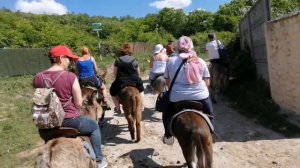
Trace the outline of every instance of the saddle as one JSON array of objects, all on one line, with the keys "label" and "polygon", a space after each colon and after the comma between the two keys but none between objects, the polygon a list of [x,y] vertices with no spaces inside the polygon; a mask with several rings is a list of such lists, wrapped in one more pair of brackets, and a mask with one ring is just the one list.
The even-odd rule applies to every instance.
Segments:
[{"label": "saddle", "polygon": [[129,86],[134,87],[136,87],[136,83],[126,82],[128,83],[125,83],[121,84],[121,89],[122,89]]},{"label": "saddle", "polygon": [[87,155],[91,157],[93,159],[95,159],[95,154],[92,147],[92,144],[88,136],[78,136],[79,132],[77,129],[69,127],[55,127],[57,128],[49,129],[39,129],[38,131],[40,136],[45,142],[46,143],[51,140],[56,138],[63,137],[70,138],[74,138],[78,137],[81,138],[81,142],[85,150]]},{"label": "saddle", "polygon": [[209,115],[202,112],[202,103],[195,101],[179,101],[181,102],[172,103],[171,105],[173,109],[175,112],[172,116],[170,121],[168,125],[171,135],[175,135],[174,134],[172,130],[172,126],[175,119],[181,114],[192,110],[192,112],[196,113],[201,116],[205,119],[212,133],[214,130],[214,128],[210,120],[210,119],[214,118],[213,117]]},{"label": "saddle", "polygon": [[200,111],[202,110],[202,104],[200,102],[194,101],[179,101],[181,102],[172,103],[172,105],[175,111],[178,112],[182,111],[184,109],[194,109]]},{"label": "saddle", "polygon": [[39,129],[38,131],[40,135],[40,136],[45,142],[45,143],[49,141],[50,140],[61,137],[76,138],[79,133],[80,132],[76,129],[68,127],[55,127],[57,128],[47,129]]}]

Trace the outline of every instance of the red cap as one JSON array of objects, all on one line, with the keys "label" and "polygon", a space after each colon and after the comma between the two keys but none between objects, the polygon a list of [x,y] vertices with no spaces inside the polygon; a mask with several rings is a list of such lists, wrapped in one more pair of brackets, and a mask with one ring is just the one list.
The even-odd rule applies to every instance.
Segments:
[{"label": "red cap", "polygon": [[75,61],[76,61],[80,58],[77,56],[72,54],[71,50],[67,47],[63,45],[58,45],[60,46],[56,46],[51,49],[49,53],[50,53],[51,57],[54,58],[62,56],[66,56],[70,58]]}]

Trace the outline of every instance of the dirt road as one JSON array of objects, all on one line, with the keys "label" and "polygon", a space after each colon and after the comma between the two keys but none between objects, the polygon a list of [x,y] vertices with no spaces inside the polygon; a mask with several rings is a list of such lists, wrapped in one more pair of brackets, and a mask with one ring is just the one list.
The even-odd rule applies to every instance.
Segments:
[{"label": "dirt road", "polygon": [[[258,124],[253,120],[248,119],[241,115],[231,108],[229,102],[225,97],[221,97],[219,102],[214,107],[216,132],[219,138],[215,138],[216,141],[213,146],[213,168],[296,168],[300,167],[300,139],[287,139],[283,136],[265,128]],[[163,130],[162,122],[161,118],[162,114],[154,110],[156,95],[153,95],[146,90],[144,102],[145,109],[143,112],[143,130],[142,139],[139,143],[135,143],[130,140],[130,136],[127,127],[127,122],[122,114],[115,114],[111,111],[106,112],[105,125],[101,128],[103,144],[103,151],[109,163],[109,167],[116,168],[126,168],[130,167],[139,168],[147,167],[151,168],[160,167],[185,167],[185,162],[180,148],[176,140],[173,146],[164,145],[161,141]]]}]

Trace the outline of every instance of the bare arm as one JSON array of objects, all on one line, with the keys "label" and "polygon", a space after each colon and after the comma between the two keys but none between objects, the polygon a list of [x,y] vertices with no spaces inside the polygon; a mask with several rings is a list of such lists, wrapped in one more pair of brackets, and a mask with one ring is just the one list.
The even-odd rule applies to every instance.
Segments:
[{"label": "bare arm", "polygon": [[96,62],[93,56],[92,58],[91,56],[94,67],[94,69],[96,76],[98,74],[98,70]]},{"label": "bare arm", "polygon": [[153,55],[150,59],[149,68],[152,69],[153,65],[154,57],[153,59]]},{"label": "bare arm", "polygon": [[169,88],[169,83],[170,85],[169,80],[170,79],[165,79],[165,83],[167,87],[168,86]]},{"label": "bare arm", "polygon": [[114,66],[113,74],[116,78],[118,70],[117,66]]},{"label": "bare arm", "polygon": [[140,74],[140,69],[141,68],[137,67],[137,72],[139,76]]},{"label": "bare arm", "polygon": [[203,78],[203,79],[205,83],[208,88],[210,87],[210,78]]},{"label": "bare arm", "polygon": [[79,109],[82,107],[82,97],[81,90],[78,79],[76,77],[75,80],[73,84],[72,89],[73,103],[74,103],[76,108]]}]

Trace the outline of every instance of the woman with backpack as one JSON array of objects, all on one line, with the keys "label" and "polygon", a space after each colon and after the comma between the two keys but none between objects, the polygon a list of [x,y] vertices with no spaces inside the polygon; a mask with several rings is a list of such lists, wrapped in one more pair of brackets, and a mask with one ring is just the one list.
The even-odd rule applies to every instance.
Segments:
[{"label": "woman with backpack", "polygon": [[121,50],[120,57],[119,57],[115,60],[113,73],[115,77],[115,79],[112,84],[110,89],[110,93],[112,97],[113,102],[115,106],[115,107],[114,111],[117,113],[121,113],[120,103],[119,102],[118,97],[117,97],[122,88],[122,85],[127,84],[134,84],[141,94],[143,101],[143,94],[144,88],[142,79],[139,77],[140,73],[140,69],[137,60],[132,56],[132,52],[131,47],[128,43],[125,43],[122,48]]},{"label": "woman with backpack", "polygon": [[[71,62],[77,61],[79,57],[72,54],[71,50],[67,47],[63,45],[59,45],[51,49],[49,53],[49,57],[51,62],[51,67],[44,71],[37,73],[33,81],[33,87],[38,88],[53,87],[62,105],[65,112],[65,116],[63,121],[62,126],[69,127],[77,129],[81,133],[78,135],[87,135],[90,139],[96,156],[96,160],[99,167],[103,168],[107,166],[107,162],[103,156],[101,149],[101,135],[100,130],[98,125],[95,121],[84,116],[80,116],[80,109],[82,106],[82,97],[79,82],[75,74],[67,71],[68,68]],[[40,129],[39,132],[41,133],[44,129]]]}]

